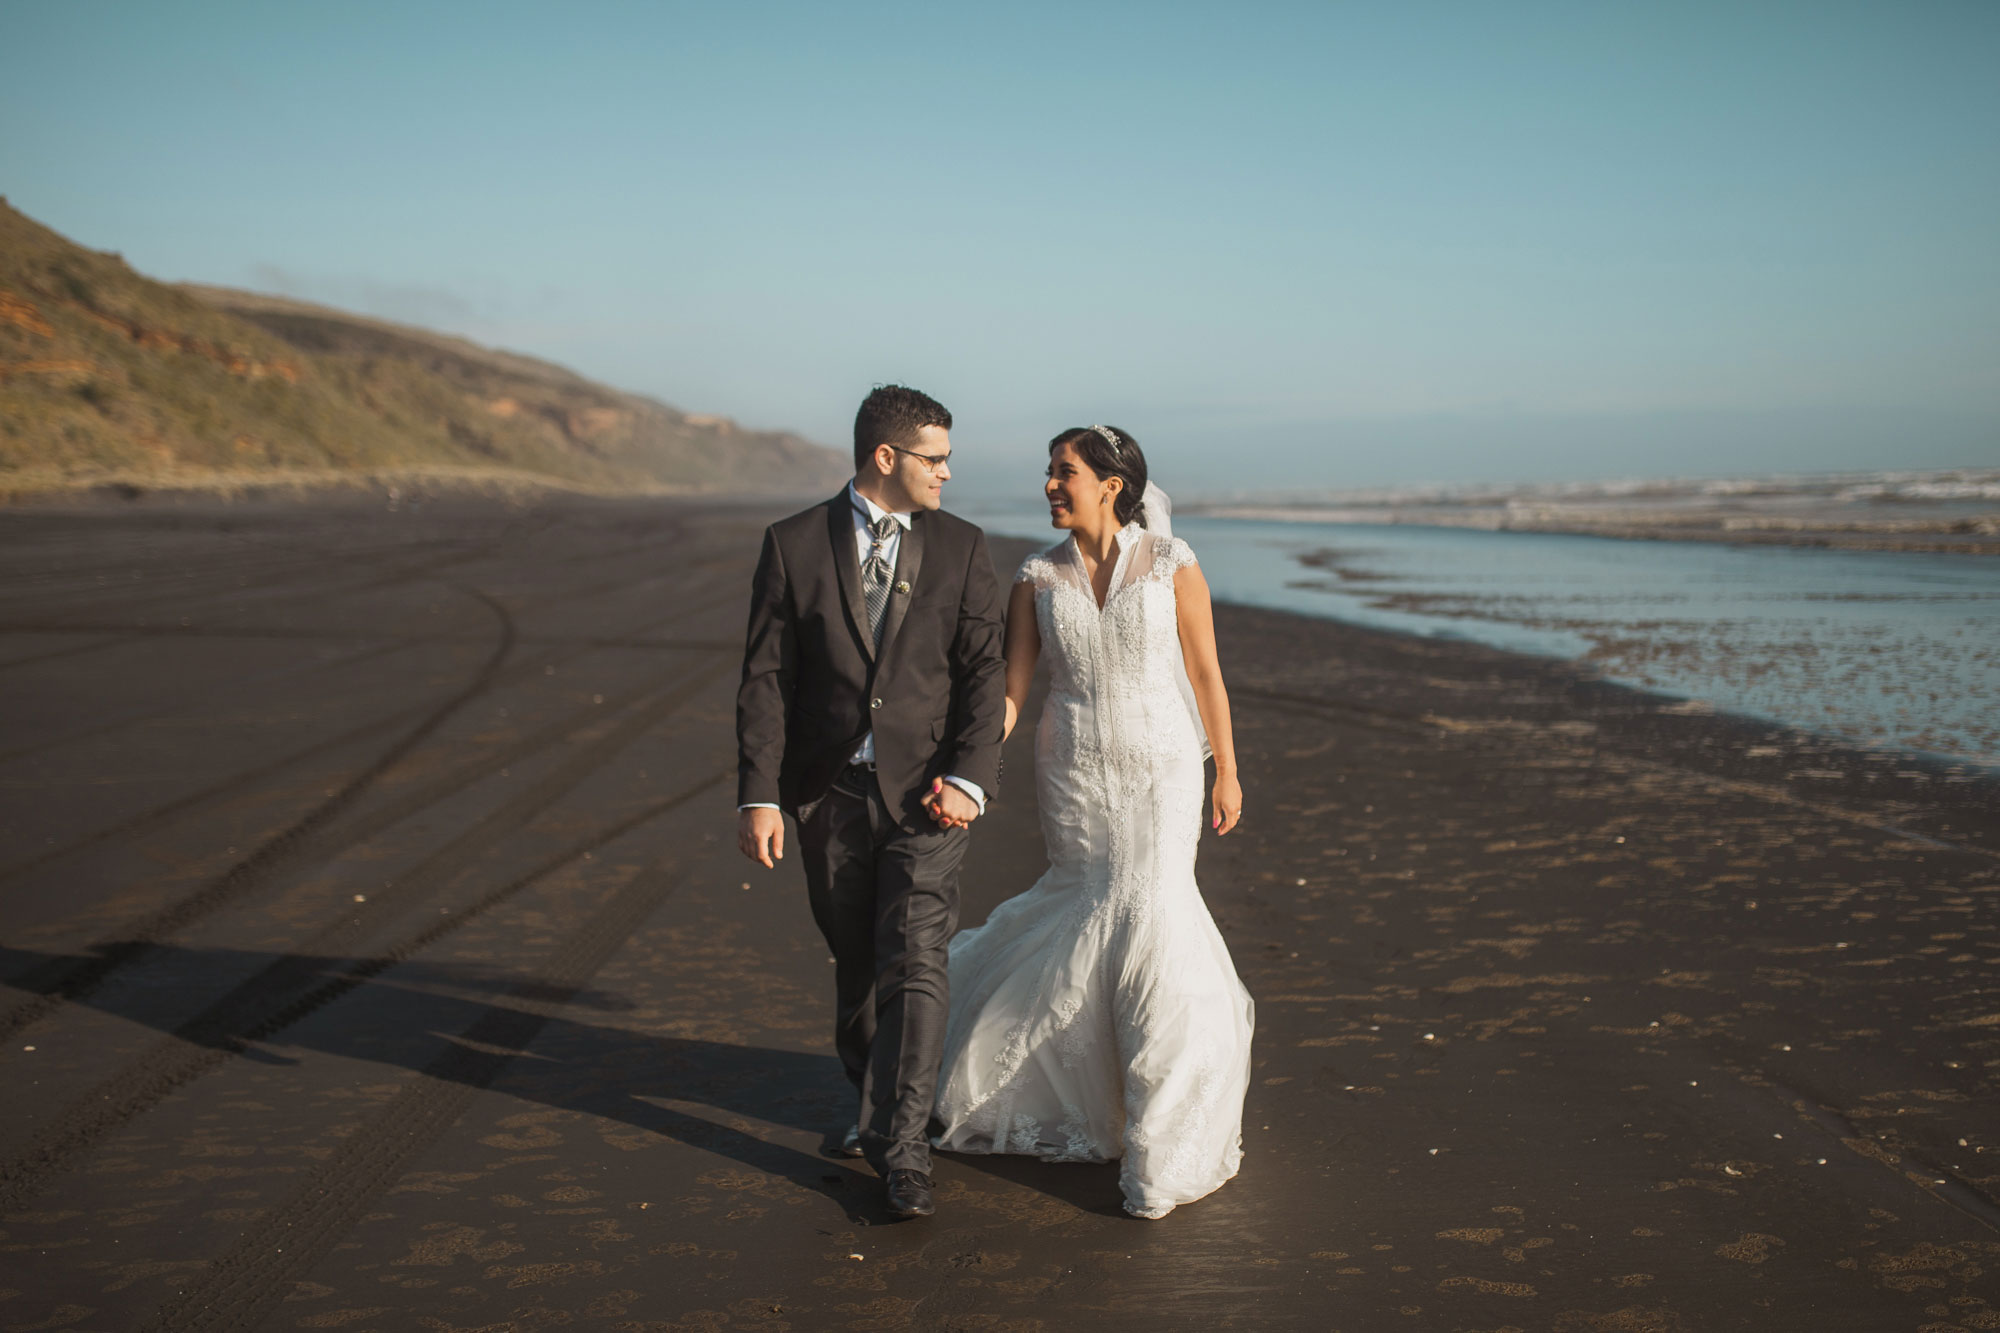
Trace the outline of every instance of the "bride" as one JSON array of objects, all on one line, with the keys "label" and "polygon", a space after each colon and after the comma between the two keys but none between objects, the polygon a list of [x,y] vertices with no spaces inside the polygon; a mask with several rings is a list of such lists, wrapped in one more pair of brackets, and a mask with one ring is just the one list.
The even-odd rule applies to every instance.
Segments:
[{"label": "bride", "polygon": [[1005,642],[1008,733],[1024,705],[1039,653],[1049,650],[1051,685],[1036,739],[1037,795],[1050,868],[1032,888],[998,906],[983,926],[960,933],[949,945],[950,1014],[937,1102],[938,1146],[957,1152],[1026,1154],[1052,1161],[1120,1162],[1124,1207],[1135,1216],[1157,1218],[1216,1189],[1239,1169],[1242,1107],[1248,1081],[1253,1008],[1193,877],[1207,754],[1216,757],[1211,828],[1226,835],[1242,813],[1228,706],[1218,666],[1208,588],[1188,546],[1169,535],[1166,496],[1147,485],[1145,460],[1130,434],[1100,425],[1065,431],[1051,443],[1046,492],[1054,525],[1070,536],[1023,563],[1012,591]]}]

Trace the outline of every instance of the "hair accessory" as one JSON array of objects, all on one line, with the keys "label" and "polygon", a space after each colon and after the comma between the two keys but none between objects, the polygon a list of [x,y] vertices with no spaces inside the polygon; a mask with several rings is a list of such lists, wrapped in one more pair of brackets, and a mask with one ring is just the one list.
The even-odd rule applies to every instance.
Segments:
[{"label": "hair accessory", "polygon": [[1089,428],[1096,432],[1107,441],[1116,457],[1122,457],[1121,447],[1117,434],[1110,428],[1101,424],[1094,424]]}]

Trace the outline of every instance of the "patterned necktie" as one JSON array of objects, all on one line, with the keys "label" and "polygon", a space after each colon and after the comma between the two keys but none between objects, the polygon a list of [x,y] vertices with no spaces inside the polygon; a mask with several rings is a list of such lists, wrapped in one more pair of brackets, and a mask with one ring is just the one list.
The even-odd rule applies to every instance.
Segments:
[{"label": "patterned necktie", "polygon": [[871,633],[876,647],[880,647],[884,617],[889,595],[892,570],[884,553],[887,542],[898,527],[893,516],[885,515],[869,524],[872,540],[868,555],[862,566],[866,610]]}]

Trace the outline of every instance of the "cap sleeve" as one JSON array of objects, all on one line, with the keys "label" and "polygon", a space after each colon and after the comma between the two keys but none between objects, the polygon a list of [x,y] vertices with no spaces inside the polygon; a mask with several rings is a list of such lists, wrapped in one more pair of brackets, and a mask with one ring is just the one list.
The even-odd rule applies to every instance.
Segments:
[{"label": "cap sleeve", "polygon": [[1161,544],[1161,548],[1156,554],[1156,562],[1164,566],[1165,572],[1170,575],[1185,567],[1194,565],[1198,562],[1191,547],[1179,537],[1167,537]]},{"label": "cap sleeve", "polygon": [[1051,587],[1058,575],[1050,551],[1040,551],[1030,555],[1021,564],[1015,576],[1014,583],[1031,583],[1038,591]]}]

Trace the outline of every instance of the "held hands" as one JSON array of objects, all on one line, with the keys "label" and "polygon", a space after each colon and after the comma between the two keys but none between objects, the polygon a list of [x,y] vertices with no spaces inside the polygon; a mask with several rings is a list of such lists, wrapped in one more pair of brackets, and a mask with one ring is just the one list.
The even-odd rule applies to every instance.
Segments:
[{"label": "held hands", "polygon": [[1241,816],[1243,799],[1240,784],[1233,772],[1218,772],[1212,792],[1212,828],[1218,832],[1218,836],[1225,835],[1236,826]]},{"label": "held hands", "polygon": [[968,827],[980,814],[979,807],[970,795],[955,785],[944,782],[942,778],[934,778],[931,791],[923,799],[923,806],[937,824],[944,829]]},{"label": "held hands", "polygon": [[783,818],[779,810],[761,806],[739,810],[738,833],[739,848],[746,857],[771,869],[783,856],[784,832]]}]

